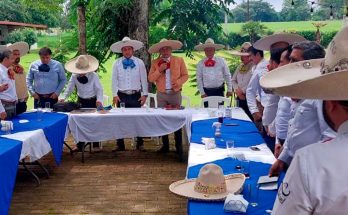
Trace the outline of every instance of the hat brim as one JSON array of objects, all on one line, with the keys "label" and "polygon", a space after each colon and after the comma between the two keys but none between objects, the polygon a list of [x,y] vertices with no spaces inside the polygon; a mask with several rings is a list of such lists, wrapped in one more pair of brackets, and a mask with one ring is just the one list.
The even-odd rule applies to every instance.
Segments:
[{"label": "hat brim", "polygon": [[231,51],[230,53],[231,55],[240,56],[250,56],[250,54],[246,52],[235,51]]},{"label": "hat brim", "polygon": [[172,183],[169,188],[170,191],[177,195],[191,199],[197,200],[208,201],[222,201],[226,198],[229,193],[240,193],[242,190],[245,180],[245,176],[242,174],[231,174],[226,176],[225,176],[227,191],[227,192],[219,194],[211,194],[211,195],[195,192],[194,189],[196,179],[190,179],[182,180]]},{"label": "hat brim", "polygon": [[89,67],[82,69],[77,68],[76,66],[76,62],[78,57],[75,58],[69,61],[65,64],[65,69],[69,72],[75,74],[84,74],[96,71],[99,67],[99,63],[97,59],[93,56],[89,55],[86,55],[87,58],[89,62]]},{"label": "hat brim", "polygon": [[217,50],[223,49],[225,46],[221,44],[199,44],[201,45],[197,45],[193,48],[198,51],[203,51],[207,48],[215,48]]},{"label": "hat brim", "polygon": [[28,43],[24,42],[18,42],[14,43],[8,46],[7,48],[12,51],[17,50],[20,52],[20,57],[24,56],[25,55],[29,52],[29,47]]},{"label": "hat brim", "polygon": [[158,53],[161,48],[166,47],[170,47],[174,50],[180,49],[183,45],[180,41],[174,40],[167,40],[165,41],[160,42],[156,44],[155,44],[149,48],[148,52],[151,54],[154,53]]},{"label": "hat brim", "polygon": [[118,53],[122,53],[122,48],[127,47],[133,47],[133,50],[136,51],[142,48],[145,45],[141,42],[136,40],[130,40],[128,41],[120,41],[115,43],[111,45],[110,50],[113,52]]},{"label": "hat brim", "polygon": [[[344,89],[347,87],[348,74],[348,70],[323,74],[320,72],[323,59],[314,59],[316,60],[303,61],[289,64],[271,71],[261,78],[260,84],[266,92],[284,96],[301,99],[309,99],[332,100],[348,100],[348,95]],[[308,66],[308,62],[312,66],[309,68],[304,68]]]},{"label": "hat brim", "polygon": [[279,42],[285,42],[291,45],[297,42],[300,42],[305,41],[307,40],[303,37],[297,34],[285,33],[281,33],[277,34],[274,34],[260,39],[253,44],[253,46],[254,48],[259,50],[270,51],[272,43],[273,44]]}]

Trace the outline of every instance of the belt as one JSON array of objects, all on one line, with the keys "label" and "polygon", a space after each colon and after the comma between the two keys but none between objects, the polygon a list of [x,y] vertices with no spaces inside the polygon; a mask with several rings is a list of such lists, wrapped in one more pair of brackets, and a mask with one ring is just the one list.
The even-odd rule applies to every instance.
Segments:
[{"label": "belt", "polygon": [[1,100],[1,103],[7,105],[15,105],[16,103],[16,101],[13,101]]},{"label": "belt", "polygon": [[46,98],[50,98],[53,93],[47,94],[39,94],[37,93],[39,97]]},{"label": "belt", "polygon": [[138,93],[140,93],[140,90],[127,90],[123,91],[119,90],[119,92],[127,95],[132,95]]},{"label": "belt", "polygon": [[88,98],[77,97],[80,99],[85,100],[92,100],[96,99],[96,96]]}]

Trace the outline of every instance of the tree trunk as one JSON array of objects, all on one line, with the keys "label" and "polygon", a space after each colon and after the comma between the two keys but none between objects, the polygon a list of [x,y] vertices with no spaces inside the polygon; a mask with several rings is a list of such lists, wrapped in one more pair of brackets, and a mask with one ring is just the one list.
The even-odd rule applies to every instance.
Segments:
[{"label": "tree trunk", "polygon": [[79,54],[87,54],[86,36],[86,18],[85,11],[86,9],[84,5],[80,5],[77,7],[78,19],[78,24],[79,42]]},{"label": "tree trunk", "polygon": [[144,43],[144,48],[140,49],[142,50],[137,51],[135,55],[144,61],[146,68],[149,70],[151,62],[150,54],[148,53],[149,43],[149,0],[134,0],[134,4],[131,16],[129,21],[128,28],[129,37],[136,40],[140,41]]}]

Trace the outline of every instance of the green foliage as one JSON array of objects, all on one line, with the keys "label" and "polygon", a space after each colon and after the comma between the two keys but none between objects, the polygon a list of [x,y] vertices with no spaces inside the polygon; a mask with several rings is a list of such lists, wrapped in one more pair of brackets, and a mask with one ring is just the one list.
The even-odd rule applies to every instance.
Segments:
[{"label": "green foliage", "polygon": [[0,15],[0,20],[5,20],[17,22],[25,22],[28,20],[28,16],[26,13],[26,9],[23,4],[21,4],[20,0],[1,0],[0,3],[1,12]]},{"label": "green foliage", "polygon": [[324,45],[322,46],[327,47],[337,33],[339,31],[332,31],[330,32],[322,32],[321,35],[321,45]]},{"label": "green foliage", "polygon": [[284,0],[283,3],[283,7],[280,13],[280,20],[283,21],[299,21],[310,20],[311,17],[310,12],[310,7],[307,0],[293,0],[294,4],[294,5],[291,4],[292,0]]},{"label": "green foliage", "polygon": [[150,26],[149,33],[149,42],[150,46],[156,43],[162,39],[163,38],[167,38],[167,33],[166,28],[160,25],[155,25],[157,26]]},{"label": "green foliage", "polygon": [[13,31],[9,34],[7,38],[6,43],[13,43],[23,41],[27,42],[29,45],[30,46],[36,43],[38,40],[36,33],[31,29],[23,29],[21,30],[17,30]]},{"label": "green foliage", "polygon": [[257,40],[259,36],[262,36],[266,34],[267,27],[259,22],[248,22],[244,24],[241,29],[241,33],[249,36],[250,42],[253,43]]},{"label": "green foliage", "polygon": [[6,43],[13,43],[21,41],[24,41],[24,36],[21,32],[20,30],[14,30],[16,31],[12,31],[8,36],[6,40]]},{"label": "green foliage", "polygon": [[239,46],[245,42],[251,41],[250,40],[250,39],[248,35],[242,35],[239,33],[231,32],[227,35],[227,39],[229,46],[229,47],[234,48],[238,46]]}]

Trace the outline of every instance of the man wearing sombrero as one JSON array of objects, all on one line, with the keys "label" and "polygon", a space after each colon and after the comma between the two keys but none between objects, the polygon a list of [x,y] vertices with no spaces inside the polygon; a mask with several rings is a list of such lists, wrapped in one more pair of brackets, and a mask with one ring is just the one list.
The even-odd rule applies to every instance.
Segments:
[{"label": "man wearing sombrero", "polygon": [[[95,108],[102,105],[103,99],[103,89],[98,76],[95,72],[99,68],[99,63],[97,59],[93,56],[89,55],[81,55],[69,61],[65,65],[65,69],[70,72],[73,73],[70,79],[64,92],[60,97],[59,102],[64,102],[71,94],[77,88],[78,101],[82,108]],[[83,150],[83,142],[77,143],[77,148],[73,149],[73,151],[79,151]]]},{"label": "man wearing sombrero", "polygon": [[[151,67],[148,78],[150,82],[155,83],[157,88],[157,98],[159,107],[164,107],[167,105],[177,106],[181,106],[182,99],[181,94],[183,84],[188,80],[188,74],[186,66],[184,61],[181,57],[177,57],[172,55],[172,50],[180,49],[183,45],[180,41],[163,39],[159,42],[150,47],[149,52],[150,54],[157,53],[161,55],[151,63]],[[182,138],[181,129],[175,132],[175,139],[177,152],[181,157],[182,153]],[[169,152],[169,140],[168,135],[162,136],[163,145],[159,152]]]},{"label": "man wearing sombrero", "polygon": [[[128,37],[124,37],[121,41],[114,43],[110,48],[112,52],[118,53],[122,53],[123,56],[115,61],[113,65],[112,72],[112,82],[113,104],[114,106],[118,106],[122,103],[125,103],[125,108],[138,108],[142,106],[146,101],[148,93],[148,89],[147,74],[144,62],[140,59],[134,56],[133,57],[134,52],[142,48],[143,48],[143,43],[136,40],[132,40]],[[113,151],[124,151],[125,147],[124,140],[119,138],[117,141],[117,148]],[[137,141],[136,149],[144,152],[143,138],[139,137],[138,136]]]},{"label": "man wearing sombrero", "polygon": [[253,65],[252,61],[248,52],[249,47],[251,47],[251,43],[247,42],[246,42],[244,43],[243,43],[240,50],[238,51],[232,51],[231,54],[240,57],[242,63],[237,67],[233,74],[232,79],[232,83],[233,89],[237,97],[237,99],[236,97],[238,107],[241,107],[246,113],[249,117],[251,119],[253,119],[251,114],[248,108],[246,98],[246,90],[250,80],[252,76],[252,72],[251,70]]},{"label": "man wearing sombrero", "polygon": [[333,130],[337,131],[338,135],[332,140],[318,143],[309,145],[297,151],[281,186],[280,186],[272,214],[285,214],[346,214],[348,207],[347,191],[348,171],[346,167],[348,150],[348,95],[345,89],[348,84],[348,42],[347,44],[348,27],[344,27],[334,38],[329,46],[325,59],[309,60],[293,63],[283,67],[279,68],[277,72],[267,74],[263,78],[261,82],[262,87],[268,91],[282,96],[286,96],[303,99],[317,99],[324,100],[323,108],[323,112],[318,113],[323,117]]},{"label": "man wearing sombrero", "polygon": [[224,96],[225,86],[225,82],[227,86],[227,92],[226,96],[228,97],[232,96],[232,89],[231,74],[229,70],[228,66],[225,60],[221,57],[215,56],[215,51],[224,48],[224,45],[219,44],[215,44],[211,38],[208,38],[204,44],[195,45],[194,49],[198,51],[204,51],[206,56],[205,58],[200,61],[197,65],[196,77],[197,79],[197,86],[200,92],[202,98],[209,96]]}]

